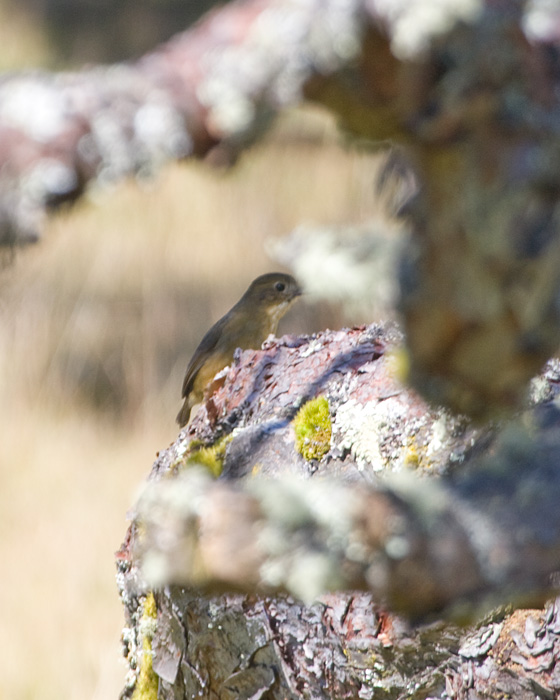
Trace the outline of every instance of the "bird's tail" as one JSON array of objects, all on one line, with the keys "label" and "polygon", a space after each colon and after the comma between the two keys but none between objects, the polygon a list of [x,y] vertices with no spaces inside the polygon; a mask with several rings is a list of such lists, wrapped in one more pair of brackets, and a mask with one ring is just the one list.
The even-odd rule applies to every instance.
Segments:
[{"label": "bird's tail", "polygon": [[181,428],[187,425],[189,421],[191,412],[191,405],[187,396],[176,418],[176,422],[178,423]]}]

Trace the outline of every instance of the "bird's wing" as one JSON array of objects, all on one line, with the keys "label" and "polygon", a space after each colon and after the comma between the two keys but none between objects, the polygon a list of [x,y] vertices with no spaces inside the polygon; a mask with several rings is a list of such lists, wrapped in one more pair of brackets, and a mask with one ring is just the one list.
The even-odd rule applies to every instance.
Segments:
[{"label": "bird's wing", "polygon": [[208,358],[211,352],[215,349],[218,344],[227,321],[226,317],[223,317],[206,333],[194,353],[187,368],[182,387],[182,397],[186,398],[192,389],[195,380],[198,373]]}]

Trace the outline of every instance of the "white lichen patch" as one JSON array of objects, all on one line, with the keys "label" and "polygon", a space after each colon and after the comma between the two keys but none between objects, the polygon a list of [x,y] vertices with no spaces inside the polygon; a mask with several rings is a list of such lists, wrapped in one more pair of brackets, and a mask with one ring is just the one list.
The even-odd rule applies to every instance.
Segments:
[{"label": "white lichen patch", "polygon": [[185,128],[184,121],[179,112],[159,93],[154,91],[148,95],[148,100],[138,110],[133,119],[135,139],[139,148],[144,149],[142,156],[146,163],[152,158],[159,164],[172,157],[189,155],[192,149],[192,140]]},{"label": "white lichen patch", "polygon": [[[331,303],[341,304],[351,318],[369,319],[373,316],[386,317],[395,306],[398,292],[395,270],[401,249],[402,239],[398,234],[401,230],[398,225],[388,224],[380,217],[355,227],[328,227],[312,225],[299,225],[288,237],[267,241],[267,249],[277,261],[289,267],[304,287],[306,295],[312,300],[325,300]],[[391,226],[391,236],[386,235],[387,226]]]},{"label": "white lichen patch", "polygon": [[557,0],[529,0],[525,4],[525,11],[522,24],[524,30],[530,41],[548,41],[555,38],[558,24],[557,21],[560,8]]},{"label": "white lichen patch", "polygon": [[435,412],[426,409],[425,413],[411,417],[409,404],[398,393],[392,396],[362,404],[352,399],[341,404],[337,410],[333,422],[333,445],[343,451],[349,451],[361,470],[366,469],[376,471],[403,472],[410,469],[426,471],[438,464],[438,471],[443,473],[450,462],[462,459],[463,450],[456,454],[453,449],[456,437],[465,427],[460,419],[454,418],[442,409]]},{"label": "white lichen patch", "polygon": [[152,638],[155,634],[157,629],[157,619],[148,615],[144,615],[140,620],[138,626],[139,633],[143,637],[148,637]]},{"label": "white lichen patch", "polygon": [[[335,450],[350,452],[360,470],[383,471],[395,473],[413,470],[425,472],[435,469],[441,474],[453,463],[464,460],[467,444],[461,436],[469,428],[464,418],[454,417],[443,409],[431,410],[427,406],[424,412],[415,411],[413,416],[406,394],[397,391],[394,395],[364,403],[351,399],[340,404],[334,412],[332,427],[332,445]],[[476,440],[477,433],[473,432],[470,445]]]},{"label": "white lichen patch", "polygon": [[[315,601],[324,591],[334,589],[342,583],[337,561],[332,552],[345,552],[349,546],[348,536],[352,529],[352,515],[357,507],[351,492],[332,489],[332,482],[311,481],[306,483],[303,489],[301,479],[283,479],[276,481],[274,490],[270,488],[270,481],[256,479],[247,484],[248,490],[259,499],[261,510],[267,513],[267,520],[259,526],[258,538],[259,548],[267,554],[259,571],[261,580],[267,584],[276,587],[284,587],[309,604]],[[331,555],[322,550],[325,543]],[[317,525],[316,536],[309,536]]]},{"label": "white lichen patch", "polygon": [[443,410],[436,420],[432,423],[431,430],[431,438],[426,447],[426,455],[430,457],[441,451],[445,446],[449,438],[450,431],[449,426],[449,417]]},{"label": "white lichen patch", "polygon": [[252,128],[257,117],[266,117],[262,110],[255,110],[254,105],[265,92],[270,100],[278,105],[290,103],[298,100],[305,80],[314,72],[330,73],[357,55],[361,47],[359,4],[354,0],[330,0],[321,3],[319,12],[316,0],[291,0],[268,7],[251,26],[243,42],[206,53],[203,58],[203,73],[205,77],[197,91],[198,98],[208,109],[209,123],[215,131],[225,137],[240,138]]},{"label": "white lichen patch", "polygon": [[25,196],[34,202],[42,202],[47,196],[57,195],[62,196],[78,188],[78,180],[73,168],[66,165],[55,158],[42,158],[27,172],[22,181],[22,185],[24,189]]},{"label": "white lichen patch", "polygon": [[55,81],[47,81],[44,76],[39,76],[5,82],[3,86],[3,98],[0,103],[0,117],[4,125],[26,132],[31,139],[41,142],[48,142],[58,137],[67,126],[68,106],[60,95],[60,88]]},{"label": "white lichen patch", "polygon": [[311,604],[315,601],[327,590],[333,590],[341,585],[341,578],[339,569],[328,555],[318,552],[310,552],[293,558],[286,579],[287,587],[299,598],[307,604]]},{"label": "white lichen patch", "polygon": [[190,525],[196,522],[204,505],[204,494],[208,485],[212,479],[206,470],[193,467],[184,475],[172,481],[166,480],[155,483],[149,482],[145,487],[137,503],[138,519],[147,534],[143,542],[142,563],[141,568],[142,576],[150,588],[157,588],[169,581],[181,576],[186,571],[190,570],[196,546],[196,538]]},{"label": "white lichen patch", "polygon": [[391,26],[392,48],[396,56],[401,59],[413,59],[428,48],[432,39],[449,31],[459,22],[474,23],[480,15],[483,5],[481,0],[432,0],[428,3],[423,0],[377,0],[376,7],[378,13]]},{"label": "white lichen patch", "polygon": [[343,449],[349,450],[358,463],[358,467],[362,469],[368,466],[375,471],[380,471],[388,467],[388,455],[384,454],[383,446],[404,422],[405,416],[405,408],[395,397],[382,401],[372,401],[363,405],[351,399],[338,408],[333,424],[334,441]]},{"label": "white lichen patch", "polygon": [[319,339],[311,339],[307,345],[307,346],[302,349],[299,354],[301,358],[305,358],[310,356],[324,347],[323,342]]}]

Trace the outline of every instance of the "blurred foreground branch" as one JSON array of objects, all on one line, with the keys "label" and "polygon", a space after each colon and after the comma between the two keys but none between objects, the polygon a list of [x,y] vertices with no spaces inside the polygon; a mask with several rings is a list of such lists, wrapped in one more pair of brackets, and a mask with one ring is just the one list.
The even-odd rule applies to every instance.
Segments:
[{"label": "blurred foreground branch", "polygon": [[206,156],[212,151],[215,162],[230,162],[242,148],[258,139],[280,108],[300,103],[305,83],[314,75],[334,73],[360,52],[363,8],[358,0],[342,5],[336,2],[279,2],[275,0],[237,0],[207,15],[196,25],[135,62],[54,75],[40,72],[3,76],[0,89],[0,244],[24,243],[38,238],[44,209],[78,198],[91,181],[106,183],[128,175],[150,173],[166,160]]},{"label": "blurred foreground branch", "polygon": [[560,440],[556,424],[550,444],[530,447],[530,436],[507,435],[481,469],[470,471],[468,478],[446,482],[419,479],[408,473],[378,489],[361,484],[345,485],[326,479],[305,484],[300,480],[253,480],[242,488],[238,484],[214,483],[207,474],[189,473],[182,478],[150,487],[139,504],[138,517],[145,531],[136,554],[143,562],[143,571],[149,585],[156,588],[173,583],[213,591],[228,590],[288,592],[310,603],[329,590],[371,590],[374,600],[410,617],[424,616],[450,607],[465,619],[472,619],[479,608],[507,602],[542,605],[552,593],[552,574],[560,569],[560,515],[557,505],[560,474],[558,459]]}]

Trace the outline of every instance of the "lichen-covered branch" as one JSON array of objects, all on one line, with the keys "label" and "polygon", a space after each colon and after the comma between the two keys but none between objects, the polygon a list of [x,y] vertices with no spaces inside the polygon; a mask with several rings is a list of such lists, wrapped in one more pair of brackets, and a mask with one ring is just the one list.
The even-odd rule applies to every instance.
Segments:
[{"label": "lichen-covered branch", "polygon": [[[507,615],[503,608],[478,628],[464,630],[448,622],[412,628],[395,614],[396,609],[414,619],[437,616],[466,623],[498,604],[540,605],[553,588],[552,574],[560,563],[560,517],[557,506],[560,414],[555,402],[560,371],[554,362],[534,386],[535,404],[517,424],[498,430],[479,431],[439,410],[433,410],[399,382],[402,338],[395,328],[371,327],[268,342],[262,350],[239,353],[231,366],[215,379],[199,412],[174,445],[159,455],[126,541],[119,554],[119,584],[129,618],[126,652],[133,667],[146,643],[143,636],[144,598],[153,586],[158,611],[156,628],[150,638],[152,667],[160,681],[160,697],[252,697],[266,691],[273,698],[373,698],[381,688],[389,698],[409,697],[412,687],[432,697],[468,698],[468,692],[509,692],[520,699],[534,697],[535,687],[552,694],[560,685],[555,671],[560,654],[560,631],[555,607]],[[140,682],[134,673],[130,690]]]},{"label": "lichen-covered branch", "polygon": [[[173,584],[196,585],[209,590],[226,589],[286,591],[309,602],[328,590],[371,590],[376,600],[415,618],[454,606],[463,616],[476,614],[486,600],[543,602],[551,593],[550,575],[560,567],[560,512],[556,504],[560,487],[558,413],[554,403],[540,404],[525,420],[538,419],[546,411],[547,427],[527,429],[518,422],[485,440],[424,406],[424,416],[414,416],[420,403],[391,376],[393,357],[387,358],[386,338],[380,328],[354,332],[354,336],[325,334],[296,347],[274,344],[231,367],[224,386],[213,394],[192,427],[193,437],[179,448],[185,455],[175,460],[168,477],[149,484],[137,508],[142,531],[133,550],[151,587]],[[208,469],[210,448],[198,446],[210,413],[220,416],[214,432],[228,434],[213,443],[224,479],[214,482],[215,463]],[[474,443],[492,453],[463,465],[463,469],[440,480],[428,479],[426,473],[447,471]],[[297,410],[298,396],[294,376],[309,383],[302,407]],[[371,479],[375,469],[393,474],[380,485]],[[324,358],[349,345],[330,368]],[[358,379],[370,396],[360,397],[352,382]],[[265,479],[259,474],[293,474],[290,478]],[[331,476],[343,474],[350,483],[335,482]],[[313,473],[324,473],[323,478],[301,481]],[[254,477],[240,485],[242,475]]]},{"label": "lichen-covered branch", "polygon": [[135,659],[137,643],[145,647],[138,681],[131,680],[122,697],[142,697],[142,691],[155,698],[154,675],[159,698],[164,700],[196,697],[232,699],[262,697],[278,700],[305,698],[352,700],[356,698],[435,698],[468,700],[473,697],[485,697],[497,700],[506,696],[522,700],[554,698],[560,688],[560,616],[557,604],[551,604],[543,611],[534,610],[518,611],[509,616],[499,611],[480,628],[468,631],[440,623],[414,629],[377,606],[368,594],[358,593],[324,596],[312,607],[287,597],[264,598],[231,594],[212,598],[202,597],[189,589],[174,589],[154,595],[157,603],[157,625],[144,624],[152,619],[152,595],[135,608],[144,623],[125,631],[125,648],[130,660]]},{"label": "lichen-covered branch", "polygon": [[127,175],[151,172],[166,160],[206,156],[214,149],[214,159],[226,162],[234,158],[237,152],[260,136],[276,112],[284,106],[300,103],[304,84],[313,74],[332,74],[360,52],[362,2],[281,2],[277,0],[237,0],[207,15],[197,25],[135,62],[54,75],[43,72],[4,76],[0,88],[0,243],[21,243],[37,238],[44,209],[77,198],[92,179],[108,182]]},{"label": "lichen-covered branch", "polygon": [[[542,604],[551,594],[551,573],[560,569],[560,528],[556,496],[559,488],[553,473],[545,473],[540,469],[543,459],[550,459],[558,449],[558,443],[549,451],[534,455],[507,476],[515,486],[498,481],[496,489],[480,494],[475,483],[475,494],[449,491],[436,482],[404,478],[401,488],[379,492],[370,487],[344,486],[329,480],[304,484],[299,479],[254,481],[242,488],[233,484],[213,483],[196,472],[149,489],[139,505],[139,518],[145,531],[135,555],[141,558],[144,576],[152,587],[174,584],[197,586],[208,592],[222,589],[269,592],[287,591],[310,604],[327,590],[372,590],[373,598],[410,617],[423,616],[450,607],[471,620],[488,601]],[[528,505],[524,500],[529,490],[537,494]],[[507,507],[503,506],[504,492],[508,494]],[[485,472],[480,481],[491,477]]]}]

